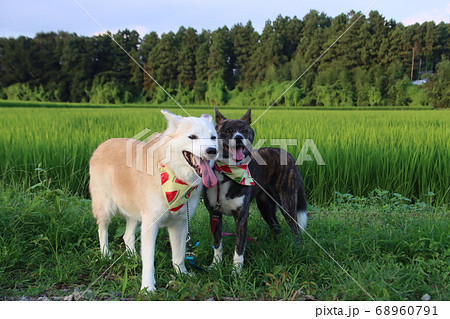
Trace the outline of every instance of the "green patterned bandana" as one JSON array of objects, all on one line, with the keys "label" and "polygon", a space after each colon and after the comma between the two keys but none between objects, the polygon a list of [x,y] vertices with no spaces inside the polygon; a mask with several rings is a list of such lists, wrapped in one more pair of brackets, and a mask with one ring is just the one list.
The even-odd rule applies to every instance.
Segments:
[{"label": "green patterned bandana", "polygon": [[233,166],[234,165],[229,165],[216,161],[215,166],[218,171],[223,173],[238,184],[246,186],[251,186],[255,185],[255,184],[248,168],[248,164],[237,165]]},{"label": "green patterned bandana", "polygon": [[192,193],[199,186],[190,186],[176,177],[174,173],[163,165],[160,169],[161,182],[163,193],[169,207],[169,210],[174,213],[181,209],[183,206],[189,199]]}]

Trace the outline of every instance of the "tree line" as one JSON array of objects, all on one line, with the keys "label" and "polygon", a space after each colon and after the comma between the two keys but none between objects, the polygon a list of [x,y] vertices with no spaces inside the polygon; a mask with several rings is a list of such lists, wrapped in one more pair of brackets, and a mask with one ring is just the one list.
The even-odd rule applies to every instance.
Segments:
[{"label": "tree line", "polygon": [[[312,10],[301,19],[279,16],[273,21],[267,21],[261,35],[255,30],[251,22],[235,24],[231,29],[225,26],[213,31],[181,27],[177,32],[158,34],[154,31],[141,37],[134,29],[88,37],[62,31],[36,34],[34,38],[22,36],[15,38],[0,38],[0,99],[100,103],[165,103],[171,101],[160,85],[181,104],[250,106],[271,104],[299,106],[332,106],[433,105],[448,108],[448,78],[450,47],[450,24],[429,22],[407,26],[385,18],[376,11],[371,11],[367,17],[353,11],[333,17]],[[424,87],[409,84],[414,80],[429,79]],[[284,91],[298,78],[297,82],[278,100]],[[332,46],[333,42],[345,31],[344,35]]]}]

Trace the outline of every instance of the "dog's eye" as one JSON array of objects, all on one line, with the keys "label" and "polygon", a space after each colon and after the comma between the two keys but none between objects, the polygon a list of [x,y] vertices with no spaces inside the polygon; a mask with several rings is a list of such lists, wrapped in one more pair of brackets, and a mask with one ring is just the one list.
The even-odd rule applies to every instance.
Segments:
[{"label": "dog's eye", "polygon": [[233,130],[229,128],[230,129],[226,129],[226,133],[233,133]]},{"label": "dog's eye", "polygon": [[198,139],[198,136],[196,135],[190,135],[189,138],[193,140]]},{"label": "dog's eye", "polygon": [[216,136],[211,136],[211,140],[216,140]]}]

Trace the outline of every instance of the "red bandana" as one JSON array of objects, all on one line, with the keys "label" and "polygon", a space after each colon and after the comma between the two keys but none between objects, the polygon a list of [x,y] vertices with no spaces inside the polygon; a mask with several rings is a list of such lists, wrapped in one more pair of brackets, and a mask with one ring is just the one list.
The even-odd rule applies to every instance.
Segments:
[{"label": "red bandana", "polygon": [[248,164],[236,165],[227,165],[223,163],[216,161],[215,166],[218,171],[223,173],[238,184],[246,186],[251,186],[255,185],[255,184],[248,168]]},{"label": "red bandana", "polygon": [[168,205],[171,212],[176,212],[182,208],[184,204],[188,201],[193,191],[199,187],[197,186],[190,186],[181,180],[177,178],[173,172],[164,166],[161,166],[160,171],[161,169],[161,182],[163,193]]}]

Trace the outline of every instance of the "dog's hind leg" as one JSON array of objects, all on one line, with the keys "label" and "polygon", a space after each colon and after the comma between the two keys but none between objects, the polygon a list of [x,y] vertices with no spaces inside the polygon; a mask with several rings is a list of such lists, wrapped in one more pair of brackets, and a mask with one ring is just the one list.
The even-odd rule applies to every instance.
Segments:
[{"label": "dog's hind leg", "polygon": [[256,197],[257,206],[260,211],[263,218],[269,226],[272,231],[276,234],[278,234],[281,232],[280,225],[276,216],[276,204],[270,197],[261,191]]},{"label": "dog's hind leg", "polygon": [[213,231],[214,245],[214,255],[211,267],[220,263],[221,263],[222,259],[223,252],[222,239],[222,221],[223,215],[221,214],[216,213],[216,215],[210,214],[210,223],[212,228],[210,229]]},{"label": "dog's hind leg", "polygon": [[297,210],[297,202],[296,197],[291,196],[287,193],[280,193],[280,202],[281,206],[280,209],[287,222],[293,233],[296,237],[298,242],[300,240],[299,236],[300,232],[300,226],[298,221]]},{"label": "dog's hind leg", "polygon": [[109,220],[104,218],[98,218],[97,220],[98,228],[98,232],[100,245],[100,249],[103,257],[111,257],[112,254],[109,250],[108,238],[108,234]]},{"label": "dog's hind leg", "polygon": [[134,218],[129,216],[126,217],[126,229],[123,238],[124,242],[126,246],[126,249],[132,253],[136,254],[135,243],[135,232],[138,222],[139,221]]},{"label": "dog's hind leg", "polygon": [[90,183],[89,185],[91,196],[92,211],[93,215],[96,219],[98,226],[98,231],[101,254],[105,257],[111,257],[111,252],[109,251],[108,236],[108,229],[111,219],[117,211],[117,207],[115,204],[111,194],[111,190],[107,186],[108,182],[103,176],[98,174],[98,170],[90,170]]},{"label": "dog's hind leg", "polygon": [[101,252],[104,257],[111,257],[111,252],[109,251],[108,236],[108,229],[111,218],[113,215],[106,199],[100,199],[92,193],[92,210],[93,214],[97,221],[98,227],[98,232],[100,247]]}]

